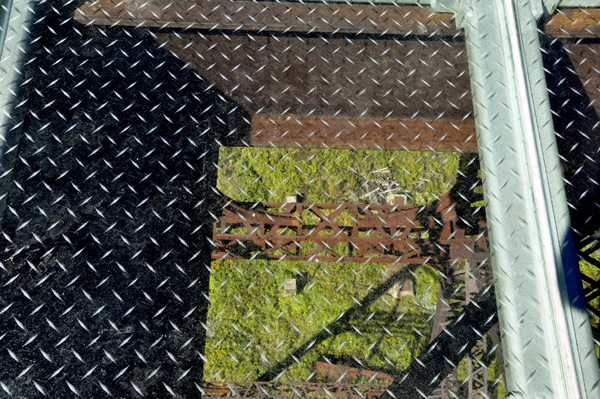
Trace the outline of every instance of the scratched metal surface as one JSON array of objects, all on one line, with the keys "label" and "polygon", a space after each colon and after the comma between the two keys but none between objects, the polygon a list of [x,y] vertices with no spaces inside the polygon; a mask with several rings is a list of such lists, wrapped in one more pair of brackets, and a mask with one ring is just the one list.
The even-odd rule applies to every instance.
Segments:
[{"label": "scratched metal surface", "polygon": [[[341,155],[322,148],[348,148],[365,139],[373,152],[397,139],[394,156],[405,161],[390,162],[395,177],[416,172],[419,178],[441,175],[438,187],[414,180],[398,191],[409,194],[409,205],[436,204],[436,197],[448,192],[458,211],[458,224],[468,235],[486,237],[475,155],[468,67],[463,40],[446,19],[419,9],[414,19],[401,12],[403,26],[384,17],[374,6],[360,6],[396,30],[391,34],[359,15],[334,18],[337,5],[318,10],[326,24],[316,30],[285,23],[280,3],[271,3],[277,24],[268,18],[269,6],[256,11],[262,25],[254,26],[244,14],[241,23],[219,30],[207,20],[230,23],[236,12],[225,17],[201,1],[197,4],[213,13],[192,12],[182,4],[157,1],[147,5],[155,15],[169,9],[178,26],[161,28],[155,21],[146,28],[126,6],[140,7],[142,2],[46,2],[38,4],[13,109],[2,167],[3,230],[0,278],[0,395],[16,397],[162,397],[243,396],[302,397],[340,389],[340,397],[378,396],[393,378],[404,379],[412,395],[435,397],[504,397],[500,346],[493,336],[470,346],[471,360],[457,362],[455,371],[442,359],[463,346],[440,341],[435,353],[429,341],[445,328],[444,317],[464,333],[494,331],[491,314],[470,325],[469,317],[459,317],[465,288],[475,299],[492,288],[484,254],[479,254],[467,285],[461,275],[469,250],[451,254],[449,244],[432,243],[439,257],[422,261],[436,266],[434,292],[442,283],[451,312],[435,312],[445,307],[435,291],[425,316],[400,318],[402,307],[424,306],[427,287],[418,287],[415,299],[392,299],[384,275],[395,272],[384,265],[369,268],[378,277],[347,283],[338,293],[324,282],[366,272],[366,266],[306,263],[323,289],[318,300],[301,291],[296,295],[300,308],[295,317],[328,321],[335,336],[324,335],[316,345],[309,338],[328,331],[324,322],[296,334],[291,325],[279,327],[276,314],[292,307],[281,295],[285,264],[240,260],[218,263],[233,273],[227,276],[213,267],[213,223],[232,202],[222,192],[229,177],[242,189],[245,179],[261,181],[263,196],[237,193],[236,201],[284,202],[283,183],[268,180],[274,173],[300,174],[301,187],[336,179],[325,167],[311,183],[309,158]],[[576,231],[587,246],[596,238],[597,147],[593,134],[597,127],[599,46],[586,30],[587,39],[546,39],[548,81]],[[241,163],[245,145],[249,154],[265,158],[286,150],[299,168],[291,170],[255,169],[252,176],[227,172],[225,154]],[[381,297],[398,305],[369,318],[371,311],[361,310],[336,325],[330,314],[359,309],[372,288],[361,283],[370,280]],[[229,278],[246,279],[235,267],[275,270],[261,274],[262,293],[248,279],[244,293]],[[318,202],[341,203],[354,201],[339,193],[355,188],[339,184]],[[587,269],[591,311],[596,281],[592,245]],[[234,305],[265,293],[264,308]],[[177,6],[200,25],[188,29],[178,20]],[[371,189],[383,190],[362,175],[358,198]],[[444,364],[445,370],[431,375],[421,368]],[[357,199],[363,203],[386,202],[372,195]],[[338,352],[347,341],[355,341],[353,352]],[[321,148],[320,153],[301,152],[300,147]],[[404,282],[416,268],[405,267]],[[454,168],[438,166],[447,158]],[[397,355],[408,342],[410,351]],[[223,380],[237,380],[227,388]],[[92,10],[103,18],[88,17]]]}]

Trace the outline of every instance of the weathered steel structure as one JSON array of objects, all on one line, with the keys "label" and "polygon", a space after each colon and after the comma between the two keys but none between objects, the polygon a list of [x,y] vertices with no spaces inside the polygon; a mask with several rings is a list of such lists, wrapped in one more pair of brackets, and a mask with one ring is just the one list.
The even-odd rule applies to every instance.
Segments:
[{"label": "weathered steel structure", "polygon": [[447,194],[437,202],[421,206],[356,204],[274,203],[261,203],[244,207],[231,203],[223,208],[223,214],[215,224],[212,239],[216,247],[212,255],[213,259],[278,259],[310,261],[394,263],[409,264],[438,264],[488,257],[484,222],[474,228],[470,236],[465,236],[465,229],[457,227],[462,223],[450,198]]},{"label": "weathered steel structure", "polygon": [[[458,215],[456,204],[452,202],[450,194],[446,194],[436,202],[422,206],[358,204],[271,203],[237,204],[230,201],[223,208],[223,213],[213,226],[213,259],[261,259],[324,262],[357,262],[415,264],[428,264],[440,270],[441,287],[433,321],[431,342],[459,316],[461,311],[493,281],[485,225],[482,220],[476,228],[470,226],[470,236],[459,225],[471,225]],[[337,398],[379,397],[388,387],[372,385],[356,386],[347,383],[327,384],[304,383],[228,382],[213,383],[205,388],[208,397],[303,397],[321,393]],[[499,364],[504,365],[497,326],[490,328],[490,334],[483,330],[477,345],[467,353],[467,366],[469,375],[464,392],[469,399],[488,396],[487,366],[480,359],[488,353],[491,339]],[[459,394],[461,387],[456,375],[456,371],[452,371],[428,398],[433,399],[449,399]]]},{"label": "weathered steel structure", "polygon": [[202,393],[203,397],[236,398],[301,398],[324,397],[350,399],[377,399],[385,390],[386,386],[381,384],[358,384],[336,383],[326,383],[322,384],[314,383],[241,382],[225,382],[223,383],[211,384],[202,388]]},{"label": "weathered steel structure", "polygon": [[[488,258],[478,262],[474,260],[477,256],[471,256],[458,267],[454,265],[449,268],[456,284],[454,289],[441,289],[439,295],[434,318],[431,340],[437,337],[451,322],[456,320],[460,311],[492,283],[492,269]],[[487,397],[489,385],[486,363],[481,360],[493,351],[500,368],[504,374],[504,363],[498,325],[493,325],[487,333],[481,334],[481,338],[467,355],[467,369],[469,377],[463,390],[466,397],[471,398]],[[455,370],[443,380],[435,391],[428,398],[433,399],[448,399],[459,393],[462,385],[457,378]]]}]

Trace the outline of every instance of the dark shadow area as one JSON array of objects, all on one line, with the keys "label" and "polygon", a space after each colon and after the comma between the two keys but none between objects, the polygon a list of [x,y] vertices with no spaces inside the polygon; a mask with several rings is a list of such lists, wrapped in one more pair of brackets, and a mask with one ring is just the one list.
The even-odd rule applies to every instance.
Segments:
[{"label": "dark shadow area", "polygon": [[211,208],[219,202],[215,190],[219,145],[240,145],[238,133],[245,117],[244,111],[156,43],[144,28],[98,27],[80,25],[70,18],[78,4],[52,1],[38,7],[26,57],[8,139],[11,150],[3,160],[2,194],[7,206],[2,222],[0,321],[0,379],[16,397],[39,397],[41,392],[50,397],[98,396],[163,398],[170,396],[197,397],[202,377],[210,256],[208,239],[212,234]]},{"label": "dark shadow area", "polygon": [[449,325],[444,332],[431,342],[419,357],[398,377],[394,381],[380,398],[384,399],[399,398],[415,399],[425,397],[431,394],[444,377],[449,374],[466,354],[470,352],[480,338],[480,334],[484,334],[497,322],[496,303],[493,285],[486,290],[471,303],[465,307],[461,314],[462,320]]},{"label": "dark shadow area", "polygon": [[393,275],[388,279],[377,287],[371,290],[361,301],[351,308],[345,311],[345,313],[335,321],[297,347],[293,352],[289,354],[282,360],[273,365],[265,372],[256,378],[257,381],[270,381],[274,379],[285,370],[292,365],[312,348],[316,347],[325,340],[333,336],[349,331],[353,331],[350,322],[360,319],[367,312],[370,305],[372,304],[388,291],[396,282],[409,278],[414,270],[421,265],[409,265]]},{"label": "dark shadow area", "polygon": [[[569,203],[572,225],[578,240],[594,233],[600,223],[600,187],[598,183],[600,176],[600,169],[598,153],[600,146],[599,130],[600,120],[596,107],[597,97],[590,98],[590,92],[595,94],[594,77],[578,73],[575,63],[596,64],[598,57],[591,52],[585,50],[585,43],[580,40],[576,46],[571,42],[542,36],[543,53],[550,99],[559,152],[561,158],[567,198]],[[595,42],[597,46],[600,42]]]},{"label": "dark shadow area", "polygon": [[[477,154],[461,154],[456,182],[448,194],[453,204],[458,218],[455,228],[464,229],[465,235],[474,236],[480,235],[485,229],[486,216],[483,201],[483,194],[481,190],[481,185],[479,159]],[[455,273],[446,273],[447,279],[441,279],[441,285],[443,298],[451,298],[454,294],[453,292],[457,283]],[[451,256],[447,253],[445,259],[448,264],[446,270],[450,270],[455,266],[450,264]],[[475,244],[475,250],[487,252],[487,249],[479,248]]]},{"label": "dark shadow area", "polygon": [[456,211],[459,217],[459,221],[457,227],[465,230],[465,235],[476,235],[480,233],[481,229],[480,224],[486,220],[484,204],[483,203],[482,182],[479,174],[480,168],[478,154],[473,154],[465,153],[461,155],[456,182],[449,193],[451,200],[456,206]]},{"label": "dark shadow area", "polygon": [[[541,35],[544,64],[559,153],[572,225],[573,235],[565,238],[565,247],[573,252],[573,256],[565,261],[565,270],[570,302],[584,310],[587,304],[595,298],[590,292],[600,287],[595,279],[580,273],[578,261],[574,254],[575,250],[579,251],[579,255],[593,264],[598,262],[580,251],[591,242],[589,236],[594,237],[600,223],[600,187],[598,182],[600,178],[600,169],[598,153],[600,146],[598,103],[598,91],[599,83],[597,75],[600,58],[597,51],[600,47],[599,40],[580,40],[576,41],[553,39]],[[597,326],[594,326],[594,336],[599,337]],[[582,285],[582,278],[588,286],[584,292]]]},{"label": "dark shadow area", "polygon": [[[362,362],[353,356],[332,354],[328,355],[326,361],[336,365],[336,366],[349,367],[385,374],[387,376],[393,376],[398,374],[399,370],[391,364],[383,366],[378,366],[371,363],[372,358],[378,356],[385,359],[387,354],[381,350],[381,345],[387,334],[391,334],[398,335],[405,331],[414,333],[413,327],[420,328],[424,327],[422,317],[402,316],[402,323],[397,322],[398,317],[405,313],[400,313],[402,307],[407,307],[406,303],[400,304],[400,301],[394,300],[393,307],[389,312],[383,312],[370,318],[372,320],[376,322],[379,326],[375,332],[379,336],[372,348],[366,361]],[[415,352],[419,352],[426,342],[423,338],[417,342],[417,347]],[[367,324],[359,325],[360,332],[368,331],[365,327]],[[422,322],[418,325],[414,322]],[[385,325],[385,329],[380,327]],[[347,331],[352,331],[348,327]],[[396,275],[391,277],[395,279]]]},{"label": "dark shadow area", "polygon": [[[12,120],[9,152],[3,163],[6,210],[2,222],[0,321],[5,327],[0,337],[0,362],[14,366],[0,369],[0,378],[15,395],[61,397],[70,395],[162,398],[171,396],[198,397],[203,378],[203,357],[210,271],[210,239],[215,216],[228,201],[215,189],[219,146],[245,145],[249,114],[156,42],[153,32],[142,28],[80,26],[70,18],[79,3],[49,2],[39,7],[21,83]],[[312,346],[334,334],[350,331],[349,321],[361,316],[365,309],[398,281],[410,279],[413,265],[394,275],[331,325],[257,379],[270,381]],[[424,226],[431,226],[430,237],[437,240],[441,228],[430,217],[436,217],[435,205],[421,211]],[[444,371],[446,348],[440,344],[437,357],[426,357]],[[477,161],[465,155],[463,176],[472,176]],[[469,208],[462,221],[474,230],[479,217]],[[433,256],[447,260],[449,255],[435,245],[424,249]],[[456,326],[458,334],[471,340],[470,325]],[[477,323],[482,316],[475,312],[464,320]]]}]

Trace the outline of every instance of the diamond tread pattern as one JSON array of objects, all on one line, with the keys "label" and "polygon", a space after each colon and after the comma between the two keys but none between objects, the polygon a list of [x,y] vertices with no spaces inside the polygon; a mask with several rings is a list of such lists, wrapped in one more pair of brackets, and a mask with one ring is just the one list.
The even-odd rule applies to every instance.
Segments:
[{"label": "diamond tread pattern", "polygon": [[101,29],[83,27],[68,18],[69,9],[44,8],[46,29],[32,48],[23,72],[24,82],[18,97],[24,101],[12,115],[14,137],[4,162],[14,158],[14,166],[1,177],[6,208],[2,225],[3,239],[0,306],[0,380],[13,397],[68,397],[74,394],[84,397],[137,397],[162,398],[172,395],[198,396],[195,384],[201,377],[203,341],[210,256],[204,237],[212,232],[207,209],[216,153],[216,142],[199,133],[210,129],[212,135],[224,132],[237,107],[223,100],[202,81],[147,37],[120,29],[111,31],[110,37]]}]

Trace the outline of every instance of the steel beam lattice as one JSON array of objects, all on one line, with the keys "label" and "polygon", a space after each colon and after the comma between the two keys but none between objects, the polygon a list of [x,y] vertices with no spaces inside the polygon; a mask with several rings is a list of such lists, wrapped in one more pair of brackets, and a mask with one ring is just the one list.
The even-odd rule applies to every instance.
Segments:
[{"label": "steel beam lattice", "polygon": [[[487,240],[484,221],[470,236],[465,236],[465,230],[457,227],[460,221],[450,197],[446,195],[437,202],[423,206],[342,204],[290,203],[266,203],[249,205],[245,208],[231,203],[223,208],[223,214],[214,225],[213,236],[213,259],[279,259],[311,261],[396,263],[407,264],[443,264],[449,259],[453,262],[476,257],[487,258]],[[305,244],[317,244],[314,248]]]}]

